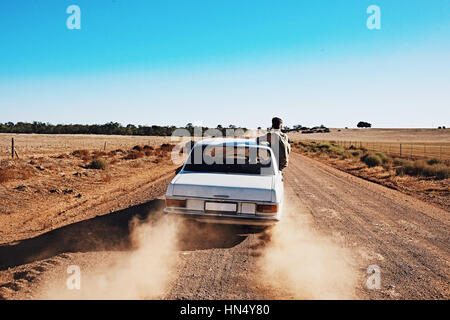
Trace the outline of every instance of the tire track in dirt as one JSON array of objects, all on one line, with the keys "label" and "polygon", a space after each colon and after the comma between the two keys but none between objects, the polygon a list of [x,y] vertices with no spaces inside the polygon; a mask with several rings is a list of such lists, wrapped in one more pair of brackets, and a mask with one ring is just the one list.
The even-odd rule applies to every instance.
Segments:
[{"label": "tire track in dirt", "polygon": [[[443,298],[449,296],[448,287],[449,278],[448,269],[448,225],[446,221],[446,212],[399,193],[356,178],[294,153],[290,170],[296,173],[287,176],[287,183],[308,207],[316,222],[316,227],[330,234],[338,232],[344,237],[344,242],[349,246],[355,243],[355,252],[361,251],[362,256],[368,255],[367,263],[360,265],[362,272],[371,263],[380,264],[385,282],[381,291],[369,291],[359,287],[360,297],[383,298]],[[399,220],[408,222],[416,226],[415,230],[405,229],[403,225],[399,224]],[[333,210],[335,217],[329,217],[322,213],[324,209]],[[397,203],[406,198],[409,202],[402,206]],[[361,280],[368,275],[360,274]],[[411,208],[410,202],[414,204],[416,209]],[[442,219],[434,218],[440,214]],[[420,210],[428,210],[427,214]]]},{"label": "tire track in dirt", "polygon": [[[448,212],[397,192],[352,176],[300,155],[293,154],[285,176],[285,190],[289,206],[295,208],[290,214],[298,215],[299,221],[304,221],[308,228],[324,236],[352,253],[358,280],[355,289],[355,298],[396,299],[448,299],[450,295],[448,285],[450,281],[449,266],[449,224]],[[183,223],[177,238],[176,264],[171,271],[171,280],[160,297],[164,299],[289,299],[297,297],[284,287],[273,288],[261,270],[261,263],[269,245],[273,243],[271,232],[231,226],[220,226]],[[65,278],[65,265],[78,264],[94,267],[119,253],[100,248],[96,251],[60,254],[50,258],[11,268],[8,282],[0,283],[0,291],[4,298],[33,298],[42,279]],[[365,288],[366,268],[370,263],[381,266],[382,290],[369,290]],[[169,180],[166,178],[138,188],[125,199],[131,202],[133,197],[143,198],[142,193],[163,193]],[[59,266],[48,264],[49,260],[58,262]],[[302,243],[293,243],[302,251]]]}]

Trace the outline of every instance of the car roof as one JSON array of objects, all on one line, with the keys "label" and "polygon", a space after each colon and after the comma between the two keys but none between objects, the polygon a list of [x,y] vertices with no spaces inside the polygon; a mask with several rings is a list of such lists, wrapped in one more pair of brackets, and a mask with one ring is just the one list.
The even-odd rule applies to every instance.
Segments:
[{"label": "car roof", "polygon": [[256,142],[256,139],[233,138],[209,138],[197,142],[196,145],[201,146],[218,146],[222,145],[225,146],[246,146],[266,148],[270,149],[269,147],[265,145],[261,145]]}]

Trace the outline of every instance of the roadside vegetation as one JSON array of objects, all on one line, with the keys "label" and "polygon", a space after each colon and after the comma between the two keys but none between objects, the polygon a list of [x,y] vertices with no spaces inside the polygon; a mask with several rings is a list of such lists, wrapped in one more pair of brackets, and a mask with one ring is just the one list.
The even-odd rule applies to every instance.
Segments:
[{"label": "roadside vegetation", "polygon": [[421,178],[446,179],[450,178],[450,163],[447,161],[442,161],[435,158],[426,160],[420,159],[414,159],[394,158],[389,156],[382,152],[369,152],[365,149],[352,146],[345,148],[332,142],[316,142],[294,142],[293,144],[296,150],[304,154],[323,158],[325,156],[334,159],[352,159],[353,161],[365,164],[368,168],[381,167],[386,170],[394,170],[395,174],[399,176],[407,175]]},{"label": "roadside vegetation", "polygon": [[[170,160],[170,153],[174,145],[165,143],[158,147],[154,147],[147,145],[137,145],[128,150],[118,149],[106,152],[96,150],[92,151],[84,149],[75,150],[70,153],[65,153],[50,157],[46,159],[42,157],[37,158],[31,157],[31,160],[19,159],[11,160],[7,159],[0,161],[0,184],[4,184],[10,181],[22,181],[27,180],[41,172],[55,171],[59,170],[57,162],[44,166],[43,163],[47,163],[51,159],[62,161],[62,160],[71,161],[75,167],[80,167],[85,169],[102,170],[108,171],[112,165],[115,165],[121,161],[124,165],[131,160],[145,158],[152,163],[156,164],[161,162]],[[77,172],[75,175],[79,175]]]},{"label": "roadside vegetation", "polygon": [[371,152],[365,149],[352,145],[345,147],[333,142],[329,142],[297,141],[292,143],[293,149],[295,151],[325,163],[343,171],[362,178],[403,192],[416,197],[422,200],[436,204],[447,210],[450,210],[450,161],[446,160],[445,161],[435,158],[427,159],[391,157],[382,152]]}]

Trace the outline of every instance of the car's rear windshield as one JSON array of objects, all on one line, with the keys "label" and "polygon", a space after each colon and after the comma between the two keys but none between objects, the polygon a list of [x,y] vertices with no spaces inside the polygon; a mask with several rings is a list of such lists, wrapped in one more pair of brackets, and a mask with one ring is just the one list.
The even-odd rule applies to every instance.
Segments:
[{"label": "car's rear windshield", "polygon": [[193,148],[184,168],[185,171],[203,172],[226,173],[259,174],[268,175],[273,174],[271,150],[266,148],[261,148],[257,146],[215,146],[201,145]]}]

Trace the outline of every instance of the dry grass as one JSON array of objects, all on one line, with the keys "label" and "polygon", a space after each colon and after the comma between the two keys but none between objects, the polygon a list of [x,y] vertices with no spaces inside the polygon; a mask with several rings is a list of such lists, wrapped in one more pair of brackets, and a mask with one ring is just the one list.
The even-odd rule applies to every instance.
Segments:
[{"label": "dry grass", "polygon": [[293,140],[311,140],[334,141],[358,141],[367,142],[398,143],[402,142],[409,143],[442,143],[450,145],[450,129],[441,130],[435,129],[384,129],[380,128],[362,129],[346,129],[332,128],[329,133],[305,134],[294,132],[289,132],[288,135]]},{"label": "dry grass", "polygon": [[107,161],[105,159],[95,158],[88,166],[88,168],[92,169],[103,170],[107,169],[108,165],[109,165]]},{"label": "dry grass", "polygon": [[90,152],[88,150],[84,150],[84,149],[82,150],[76,150],[72,152],[72,155],[86,161],[86,160],[90,160],[92,158]]},{"label": "dry grass", "polygon": [[0,183],[5,183],[12,180],[26,180],[32,177],[34,169],[28,164],[26,164],[22,161],[19,162],[15,161],[11,164],[3,164],[0,168]]},{"label": "dry grass", "polygon": [[108,157],[112,156],[112,154],[108,152],[109,153],[102,151],[94,151],[93,150],[92,155],[93,158]]},{"label": "dry grass", "polygon": [[416,161],[401,159],[395,159],[393,163],[397,165],[396,169],[396,173],[401,176],[406,175],[422,177],[430,177],[438,179],[446,179],[450,177],[450,167],[444,163],[434,159],[428,161],[422,160],[416,160]]},{"label": "dry grass", "polygon": [[435,203],[446,209],[450,208],[450,161],[442,161],[438,159],[428,159],[430,160],[416,159],[393,158],[382,152],[370,152],[358,149],[354,146],[350,146],[346,148],[333,142],[304,141],[291,143],[295,151],[319,160],[354,175],[373,181],[418,197],[422,200]]},{"label": "dry grass", "polygon": [[10,168],[6,168],[4,169],[0,169],[0,183],[2,183],[6,182],[15,178],[15,171]]},{"label": "dry grass", "polygon": [[129,153],[122,158],[125,160],[132,160],[141,158],[145,156],[145,153],[134,149],[127,152]]},{"label": "dry grass", "polygon": [[[64,153],[69,154],[74,150],[101,150],[107,152],[120,149],[125,150],[130,149],[136,145],[156,147],[164,143],[170,142],[170,137],[146,136],[128,136],[106,135],[56,135],[34,134],[6,134],[0,133],[0,158],[10,158],[11,142],[11,138],[14,138],[17,151],[21,158],[33,156],[45,156],[52,155],[56,156]],[[106,141],[106,151],[104,149]]]},{"label": "dry grass", "polygon": [[[98,150],[101,148],[76,148],[62,152],[58,150],[51,150],[45,155],[38,153],[26,155],[13,161],[9,159],[0,160],[0,187],[1,191],[0,204],[0,225],[4,226],[0,235],[0,244],[19,239],[24,236],[25,232],[29,232],[27,236],[35,236],[49,228],[84,219],[86,212],[97,215],[111,212],[130,205],[129,194],[143,186],[147,188],[156,179],[173,172],[177,166],[168,159],[158,160],[157,164],[152,161],[158,159],[156,155],[130,160],[121,159],[138,141],[126,146],[112,149],[117,152]],[[88,167],[95,159],[83,160],[97,155],[100,161],[106,161],[107,165],[106,170],[93,170]],[[142,201],[147,201],[149,196],[146,192],[136,196]],[[158,148],[162,143],[152,144],[153,148]],[[114,207],[110,206],[111,201],[116,201]],[[58,157],[63,152],[65,156]],[[98,203],[105,203],[101,207]],[[145,144],[150,145],[146,140]]]},{"label": "dry grass", "polygon": [[145,156],[146,157],[157,156],[155,157],[169,159],[170,157],[170,153],[174,147],[174,145],[170,144],[161,144],[160,146],[156,148],[156,149],[148,145],[144,146],[137,145],[132,148],[132,149],[127,151],[127,154],[121,159],[128,160],[132,160],[141,158]]}]

